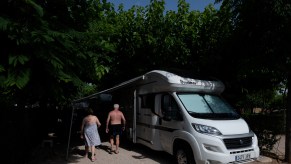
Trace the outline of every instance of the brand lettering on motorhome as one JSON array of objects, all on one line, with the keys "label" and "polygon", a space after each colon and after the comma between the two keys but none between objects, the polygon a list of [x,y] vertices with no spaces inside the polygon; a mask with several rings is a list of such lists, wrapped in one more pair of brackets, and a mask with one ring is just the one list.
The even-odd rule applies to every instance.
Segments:
[{"label": "brand lettering on motorhome", "polygon": [[181,79],[180,82],[182,84],[192,84],[196,85],[197,84],[194,80],[188,79]]}]

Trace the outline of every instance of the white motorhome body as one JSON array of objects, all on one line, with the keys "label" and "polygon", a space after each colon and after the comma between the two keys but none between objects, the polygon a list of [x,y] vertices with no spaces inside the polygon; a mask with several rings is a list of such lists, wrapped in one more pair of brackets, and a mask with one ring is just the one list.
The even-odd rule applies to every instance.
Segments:
[{"label": "white motorhome body", "polygon": [[108,93],[119,100],[128,121],[127,128],[127,137],[131,139],[134,143],[139,143],[155,150],[164,151],[176,156],[177,163],[194,163],[198,164],[213,163],[245,163],[250,162],[259,156],[259,151],[257,137],[249,128],[246,122],[222,99],[220,95],[224,90],[224,86],[220,81],[214,80],[201,80],[182,77],[172,73],[160,70],[154,70],[134,79],[128,81],[109,89],[96,94]]}]

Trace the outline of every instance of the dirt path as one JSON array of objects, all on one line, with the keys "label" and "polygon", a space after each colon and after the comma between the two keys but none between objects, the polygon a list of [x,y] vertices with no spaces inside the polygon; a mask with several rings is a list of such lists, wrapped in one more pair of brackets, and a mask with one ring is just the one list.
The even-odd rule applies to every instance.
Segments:
[{"label": "dirt path", "polygon": [[[59,158],[48,158],[48,160],[40,162],[43,164],[90,164],[94,163],[99,164],[175,164],[175,159],[170,155],[164,152],[156,151],[150,149],[144,146],[139,144],[135,144],[121,143],[121,148],[120,146],[119,154],[114,154],[116,153],[110,154],[109,152],[110,144],[107,142],[103,142],[102,145],[96,148],[96,161],[91,162],[89,158],[83,158],[84,152],[84,146],[74,146],[72,152],[71,152],[68,160],[65,160],[64,151],[62,152],[62,156],[54,155]],[[284,135],[281,140],[276,147],[276,152],[284,154],[284,145],[285,141]],[[257,161],[249,163],[251,164],[260,164],[264,163],[271,164],[278,164],[281,162],[271,159],[271,162],[261,162]]]},{"label": "dirt path", "polygon": [[[155,164],[172,164],[170,163],[174,161],[173,160],[171,156],[163,152],[159,152],[151,150],[141,145],[136,145],[129,147],[124,147],[120,148],[120,150],[118,154],[113,153],[109,155],[109,144],[105,142],[97,149],[96,154],[97,160],[93,163],[105,164],[103,163],[114,164],[150,164],[148,163]],[[69,162],[72,163],[78,162],[84,163],[92,163],[89,159],[85,159],[80,156],[80,154],[76,154],[71,157],[76,158]],[[83,146],[79,149],[83,151]],[[78,159],[78,161],[75,160]]]},{"label": "dirt path", "polygon": [[148,148],[142,145],[137,144],[133,145],[125,145],[121,146],[118,154],[113,153],[111,154],[110,155],[109,150],[110,144],[107,142],[103,142],[101,146],[97,147],[96,148],[96,161],[92,162],[89,158],[85,158],[83,157],[84,153],[84,146],[78,146],[74,147],[72,152],[70,155],[68,160],[64,160],[64,158],[47,159],[44,163],[45,164],[90,164],[94,163],[99,164],[175,164],[174,160],[172,156],[164,152],[155,151]]}]

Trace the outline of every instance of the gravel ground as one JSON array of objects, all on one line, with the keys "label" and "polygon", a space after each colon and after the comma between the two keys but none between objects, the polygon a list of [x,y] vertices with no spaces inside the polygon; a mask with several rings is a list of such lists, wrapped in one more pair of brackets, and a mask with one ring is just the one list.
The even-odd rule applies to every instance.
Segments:
[{"label": "gravel ground", "polygon": [[[46,164],[90,164],[94,163],[99,164],[175,164],[175,159],[170,155],[164,152],[156,151],[150,149],[142,145],[138,144],[129,144],[122,142],[120,147],[119,154],[112,153],[111,155],[109,152],[110,144],[107,142],[103,142],[100,146],[96,148],[95,155],[96,153],[96,161],[92,162],[89,158],[83,158],[84,152],[84,145],[79,145],[73,146],[73,149],[69,156],[69,160],[65,160],[65,154],[63,148],[62,152],[55,151],[52,156],[47,156],[47,159],[39,163]],[[264,163],[271,164],[278,164],[282,162],[267,157],[261,156],[259,161],[252,162],[249,164],[260,164]],[[282,153],[284,147],[285,139],[283,136],[282,140],[277,147],[279,149],[273,150]],[[43,154],[49,155],[50,153],[43,152]]]},{"label": "gravel ground", "polygon": [[[44,160],[42,163],[47,164],[82,164],[90,164],[94,163],[99,164],[175,164],[174,159],[172,156],[164,152],[156,151],[150,149],[144,146],[139,144],[131,145],[121,146],[118,154],[112,153],[111,155],[109,152],[110,148],[110,144],[107,142],[103,142],[100,146],[96,148],[95,154],[96,159],[93,163],[89,158],[84,158],[84,146],[78,146],[74,147],[70,155],[68,160],[64,160],[64,155],[60,156],[60,154],[58,158],[52,158],[48,157],[45,162]],[[56,156],[58,155],[53,155]]]}]

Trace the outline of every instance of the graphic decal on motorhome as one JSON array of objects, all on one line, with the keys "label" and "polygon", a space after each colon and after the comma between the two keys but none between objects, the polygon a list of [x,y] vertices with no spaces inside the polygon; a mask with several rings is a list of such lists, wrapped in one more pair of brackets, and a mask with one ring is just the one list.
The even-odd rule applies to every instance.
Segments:
[{"label": "graphic decal on motorhome", "polygon": [[181,84],[192,84],[196,85],[196,81],[192,79],[182,79],[180,80]]},{"label": "graphic decal on motorhome", "polygon": [[139,137],[136,138],[139,139],[149,143],[152,144],[152,142],[143,138]]},{"label": "graphic decal on motorhome", "polygon": [[194,79],[186,78],[181,78],[180,81],[181,84],[190,84],[198,86],[207,87],[213,87],[215,86],[214,82],[208,81],[203,81]]},{"label": "graphic decal on motorhome", "polygon": [[161,126],[157,125],[152,125],[139,122],[137,122],[137,125],[143,126],[148,128],[161,130],[165,131],[172,132],[176,130],[177,130],[179,129],[175,129]]},{"label": "graphic decal on motorhome", "polygon": [[190,85],[194,85],[198,86],[207,87],[211,88],[215,86],[215,82],[211,81],[201,80],[195,79],[184,77],[182,77],[172,73],[165,73],[165,77],[167,77],[169,81],[169,82],[173,83],[177,83],[185,85],[190,84]]}]

